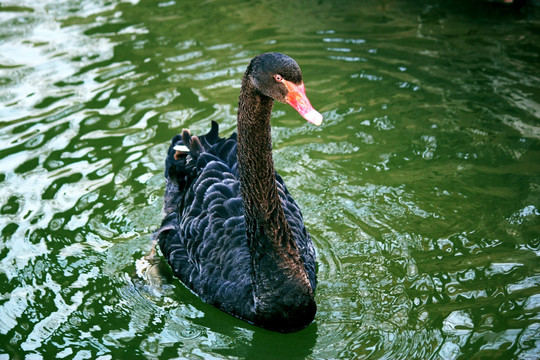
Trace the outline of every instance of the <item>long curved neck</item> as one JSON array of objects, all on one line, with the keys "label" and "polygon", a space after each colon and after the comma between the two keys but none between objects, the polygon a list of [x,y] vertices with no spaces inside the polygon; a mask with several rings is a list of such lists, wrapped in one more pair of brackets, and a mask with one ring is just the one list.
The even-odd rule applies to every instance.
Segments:
[{"label": "long curved neck", "polygon": [[285,245],[292,240],[292,233],[284,215],[276,184],[275,170],[272,155],[272,145],[270,120],[273,103],[272,99],[261,94],[251,85],[251,81],[244,76],[242,90],[240,95],[237,126],[238,130],[238,154],[239,172],[247,226],[247,235],[251,247],[256,249],[262,242],[270,241],[277,250],[282,250],[280,245]]},{"label": "long curved neck", "polygon": [[310,292],[310,287],[303,262],[300,257],[293,236],[291,229],[285,217],[276,183],[275,170],[272,157],[272,145],[270,120],[273,103],[272,99],[261,94],[253,86],[247,75],[243,78],[239,104],[237,127],[238,133],[238,146],[237,151],[240,181],[244,206],[248,243],[251,253],[255,296],[262,302],[271,301],[270,297],[284,296],[279,291],[276,281],[291,282],[302,288],[297,290]]}]

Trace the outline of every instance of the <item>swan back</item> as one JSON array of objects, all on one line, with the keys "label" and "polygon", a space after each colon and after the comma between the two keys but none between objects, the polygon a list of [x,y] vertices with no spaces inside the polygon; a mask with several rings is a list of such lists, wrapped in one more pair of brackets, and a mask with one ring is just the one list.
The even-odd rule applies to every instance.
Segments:
[{"label": "swan back", "polygon": [[[253,272],[251,254],[246,235],[246,226],[238,170],[236,133],[226,139],[218,137],[218,125],[213,121],[212,129],[208,134],[198,137],[182,134],[174,137],[169,148],[166,163],[166,173],[167,183],[164,208],[166,215],[156,234],[161,251],[177,277],[189,288],[207,302],[214,305],[231,314],[251,322],[257,322],[253,283]],[[288,191],[281,177],[276,173],[276,183],[280,200],[287,220],[293,233],[300,256],[303,260],[310,284],[314,290],[316,285],[315,274],[315,251],[303,223],[302,215],[298,206]],[[178,154],[174,147],[185,146],[190,152]],[[191,142],[198,141],[200,144],[194,152]]]}]

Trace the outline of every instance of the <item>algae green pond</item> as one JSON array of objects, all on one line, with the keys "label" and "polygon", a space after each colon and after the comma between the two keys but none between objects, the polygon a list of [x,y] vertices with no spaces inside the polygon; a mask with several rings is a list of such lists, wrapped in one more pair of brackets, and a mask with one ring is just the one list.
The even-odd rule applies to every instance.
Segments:
[{"label": "algae green pond", "polygon": [[[540,359],[540,3],[532,0],[512,4],[484,1],[389,0],[385,1],[317,1],[68,0],[0,1],[0,359]],[[252,56],[269,51],[284,52],[297,60],[303,72],[308,97],[325,118],[320,128],[307,123],[290,106],[275,104],[273,117],[274,163],[300,206],[317,251],[317,315],[310,327],[292,334],[273,333],[250,325],[204,303],[176,280],[162,259],[148,261],[153,233],[161,224],[164,187],[164,159],[171,137],[187,127],[195,134],[209,131],[211,119],[219,123],[222,136],[234,133],[241,77]]]}]

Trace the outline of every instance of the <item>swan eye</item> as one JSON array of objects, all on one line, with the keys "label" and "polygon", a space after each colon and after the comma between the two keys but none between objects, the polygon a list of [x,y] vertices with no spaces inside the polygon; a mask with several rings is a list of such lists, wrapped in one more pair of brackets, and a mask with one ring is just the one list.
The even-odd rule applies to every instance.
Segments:
[{"label": "swan eye", "polygon": [[282,82],[283,80],[282,76],[278,74],[274,75],[274,77],[277,82]]}]

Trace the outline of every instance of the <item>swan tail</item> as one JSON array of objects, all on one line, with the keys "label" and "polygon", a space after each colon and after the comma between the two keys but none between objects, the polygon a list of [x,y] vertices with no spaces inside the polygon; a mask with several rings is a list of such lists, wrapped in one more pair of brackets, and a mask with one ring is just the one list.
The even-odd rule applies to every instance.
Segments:
[{"label": "swan tail", "polygon": [[165,175],[167,182],[165,197],[164,209],[167,214],[177,209],[179,202],[191,184],[197,177],[197,161],[200,156],[222,139],[219,136],[219,126],[217,122],[212,121],[211,128],[207,134],[200,136],[192,135],[189,129],[183,129],[181,133],[174,136],[171,141],[166,158],[165,169]]},{"label": "swan tail", "polygon": [[180,189],[185,188],[190,182],[190,177],[194,176],[193,171],[196,171],[196,163],[201,154],[210,148],[221,139],[218,135],[219,131],[219,126],[217,122],[212,121],[211,129],[207,134],[200,136],[192,135],[188,129],[183,129],[181,134],[174,136],[169,147],[166,160],[165,173],[165,177],[176,185]]}]

